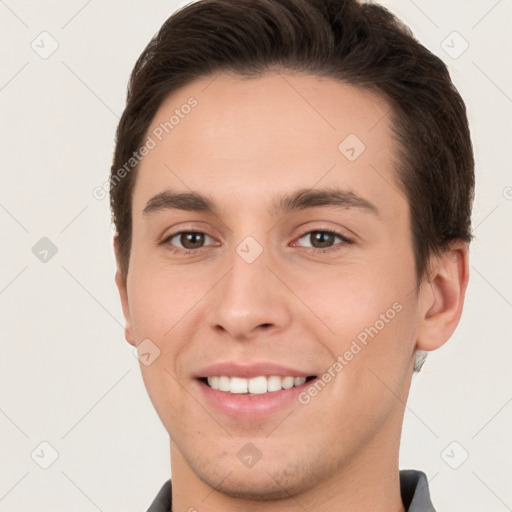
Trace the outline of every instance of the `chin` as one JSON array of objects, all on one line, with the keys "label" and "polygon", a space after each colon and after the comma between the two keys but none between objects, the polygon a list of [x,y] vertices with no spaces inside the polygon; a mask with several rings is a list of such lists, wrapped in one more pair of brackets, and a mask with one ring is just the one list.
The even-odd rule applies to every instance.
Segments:
[{"label": "chin", "polygon": [[274,501],[282,499],[286,499],[299,493],[298,492],[294,492],[287,487],[283,487],[275,482],[262,482],[260,486],[251,481],[247,482],[235,482],[230,485],[222,483],[216,490],[226,495],[235,498],[253,501]]},{"label": "chin", "polygon": [[198,464],[195,468],[192,464],[192,469],[202,481],[219,492],[234,498],[258,501],[265,501],[287,499],[314,487],[318,478],[322,479],[324,476],[302,462],[289,462],[285,467],[277,461],[265,464],[262,459],[253,468],[241,468],[239,464],[235,465],[224,465],[218,462],[216,466]]},{"label": "chin", "polygon": [[269,474],[259,475],[255,478],[249,473],[244,477],[233,473],[215,486],[215,482],[205,482],[214,487],[217,491],[234,498],[256,501],[266,501],[284,499],[296,495],[305,490],[302,479],[297,477],[288,477],[285,482],[280,478],[274,478]]}]

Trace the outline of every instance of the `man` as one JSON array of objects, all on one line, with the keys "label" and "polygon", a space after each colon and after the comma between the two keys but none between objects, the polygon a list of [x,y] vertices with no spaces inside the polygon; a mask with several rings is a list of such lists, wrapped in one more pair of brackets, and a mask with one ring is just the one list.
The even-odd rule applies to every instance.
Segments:
[{"label": "man", "polygon": [[110,183],[111,203],[116,230],[114,246],[118,267],[116,278],[125,318],[127,342],[137,347],[147,391],[170,437],[172,480],[165,483],[149,511],[424,511],[433,511],[425,473],[416,470],[398,471],[398,457],[403,416],[413,371],[420,369],[425,353],[443,345],[455,330],[461,315],[468,278],[468,249],[474,180],[472,148],[464,104],[451,81],[445,65],[414,39],[409,30],[381,6],[349,0],[217,0],[192,3],[169,18],[139,58],[131,77],[126,108],[119,125]]}]

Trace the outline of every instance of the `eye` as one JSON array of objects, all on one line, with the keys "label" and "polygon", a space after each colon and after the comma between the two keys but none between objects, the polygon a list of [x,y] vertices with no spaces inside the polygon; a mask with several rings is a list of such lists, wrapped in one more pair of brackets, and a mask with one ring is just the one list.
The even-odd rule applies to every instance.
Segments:
[{"label": "eye", "polygon": [[[165,238],[160,245],[167,245],[175,253],[189,254],[200,250],[208,245],[213,245],[214,239],[206,233],[199,231],[181,231],[172,234]],[[323,251],[336,251],[346,245],[354,242],[340,233],[327,229],[308,231],[296,240],[305,242],[296,244],[302,247]],[[210,244],[207,243],[209,239]]]},{"label": "eye", "polygon": [[336,250],[336,238],[343,244],[352,244],[351,240],[341,234],[331,230],[324,229],[318,230],[310,231],[301,236],[298,240],[309,240],[310,245],[306,245],[298,244],[301,246],[316,249],[331,249]]},{"label": "eye", "polygon": [[171,245],[173,249],[176,249],[176,252],[193,250],[202,248],[204,245],[207,239],[213,240],[213,238],[203,232],[197,231],[184,231],[175,233],[166,238],[162,243]]}]

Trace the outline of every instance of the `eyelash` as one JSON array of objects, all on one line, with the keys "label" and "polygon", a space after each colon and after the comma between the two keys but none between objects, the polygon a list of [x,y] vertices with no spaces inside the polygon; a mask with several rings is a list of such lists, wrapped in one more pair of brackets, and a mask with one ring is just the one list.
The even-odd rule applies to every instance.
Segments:
[{"label": "eyelash", "polygon": [[[314,229],[316,230],[311,230],[304,233],[295,240],[299,240],[313,233],[326,233],[331,234],[339,238],[342,242],[326,248],[302,247],[304,249],[309,249],[312,253],[316,253],[320,252],[324,253],[331,252],[335,252],[341,250],[344,246],[354,244],[353,240],[350,239],[338,232],[330,229]],[[159,245],[168,245],[173,254],[180,254],[185,255],[199,252],[207,247],[201,247],[194,249],[180,249],[182,248],[172,246],[169,242],[178,235],[196,233],[211,236],[204,232],[197,230],[184,230],[172,234],[165,238]]]}]

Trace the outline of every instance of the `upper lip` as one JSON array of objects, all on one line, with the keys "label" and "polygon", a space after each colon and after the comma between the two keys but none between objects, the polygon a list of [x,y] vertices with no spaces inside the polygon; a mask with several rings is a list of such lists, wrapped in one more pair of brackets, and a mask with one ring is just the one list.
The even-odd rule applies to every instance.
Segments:
[{"label": "upper lip", "polygon": [[246,378],[251,378],[259,376],[281,376],[308,377],[316,374],[313,372],[309,372],[269,362],[261,362],[249,364],[241,364],[233,362],[219,362],[205,367],[198,371],[194,376],[197,378],[203,378],[213,376],[224,376]]}]

